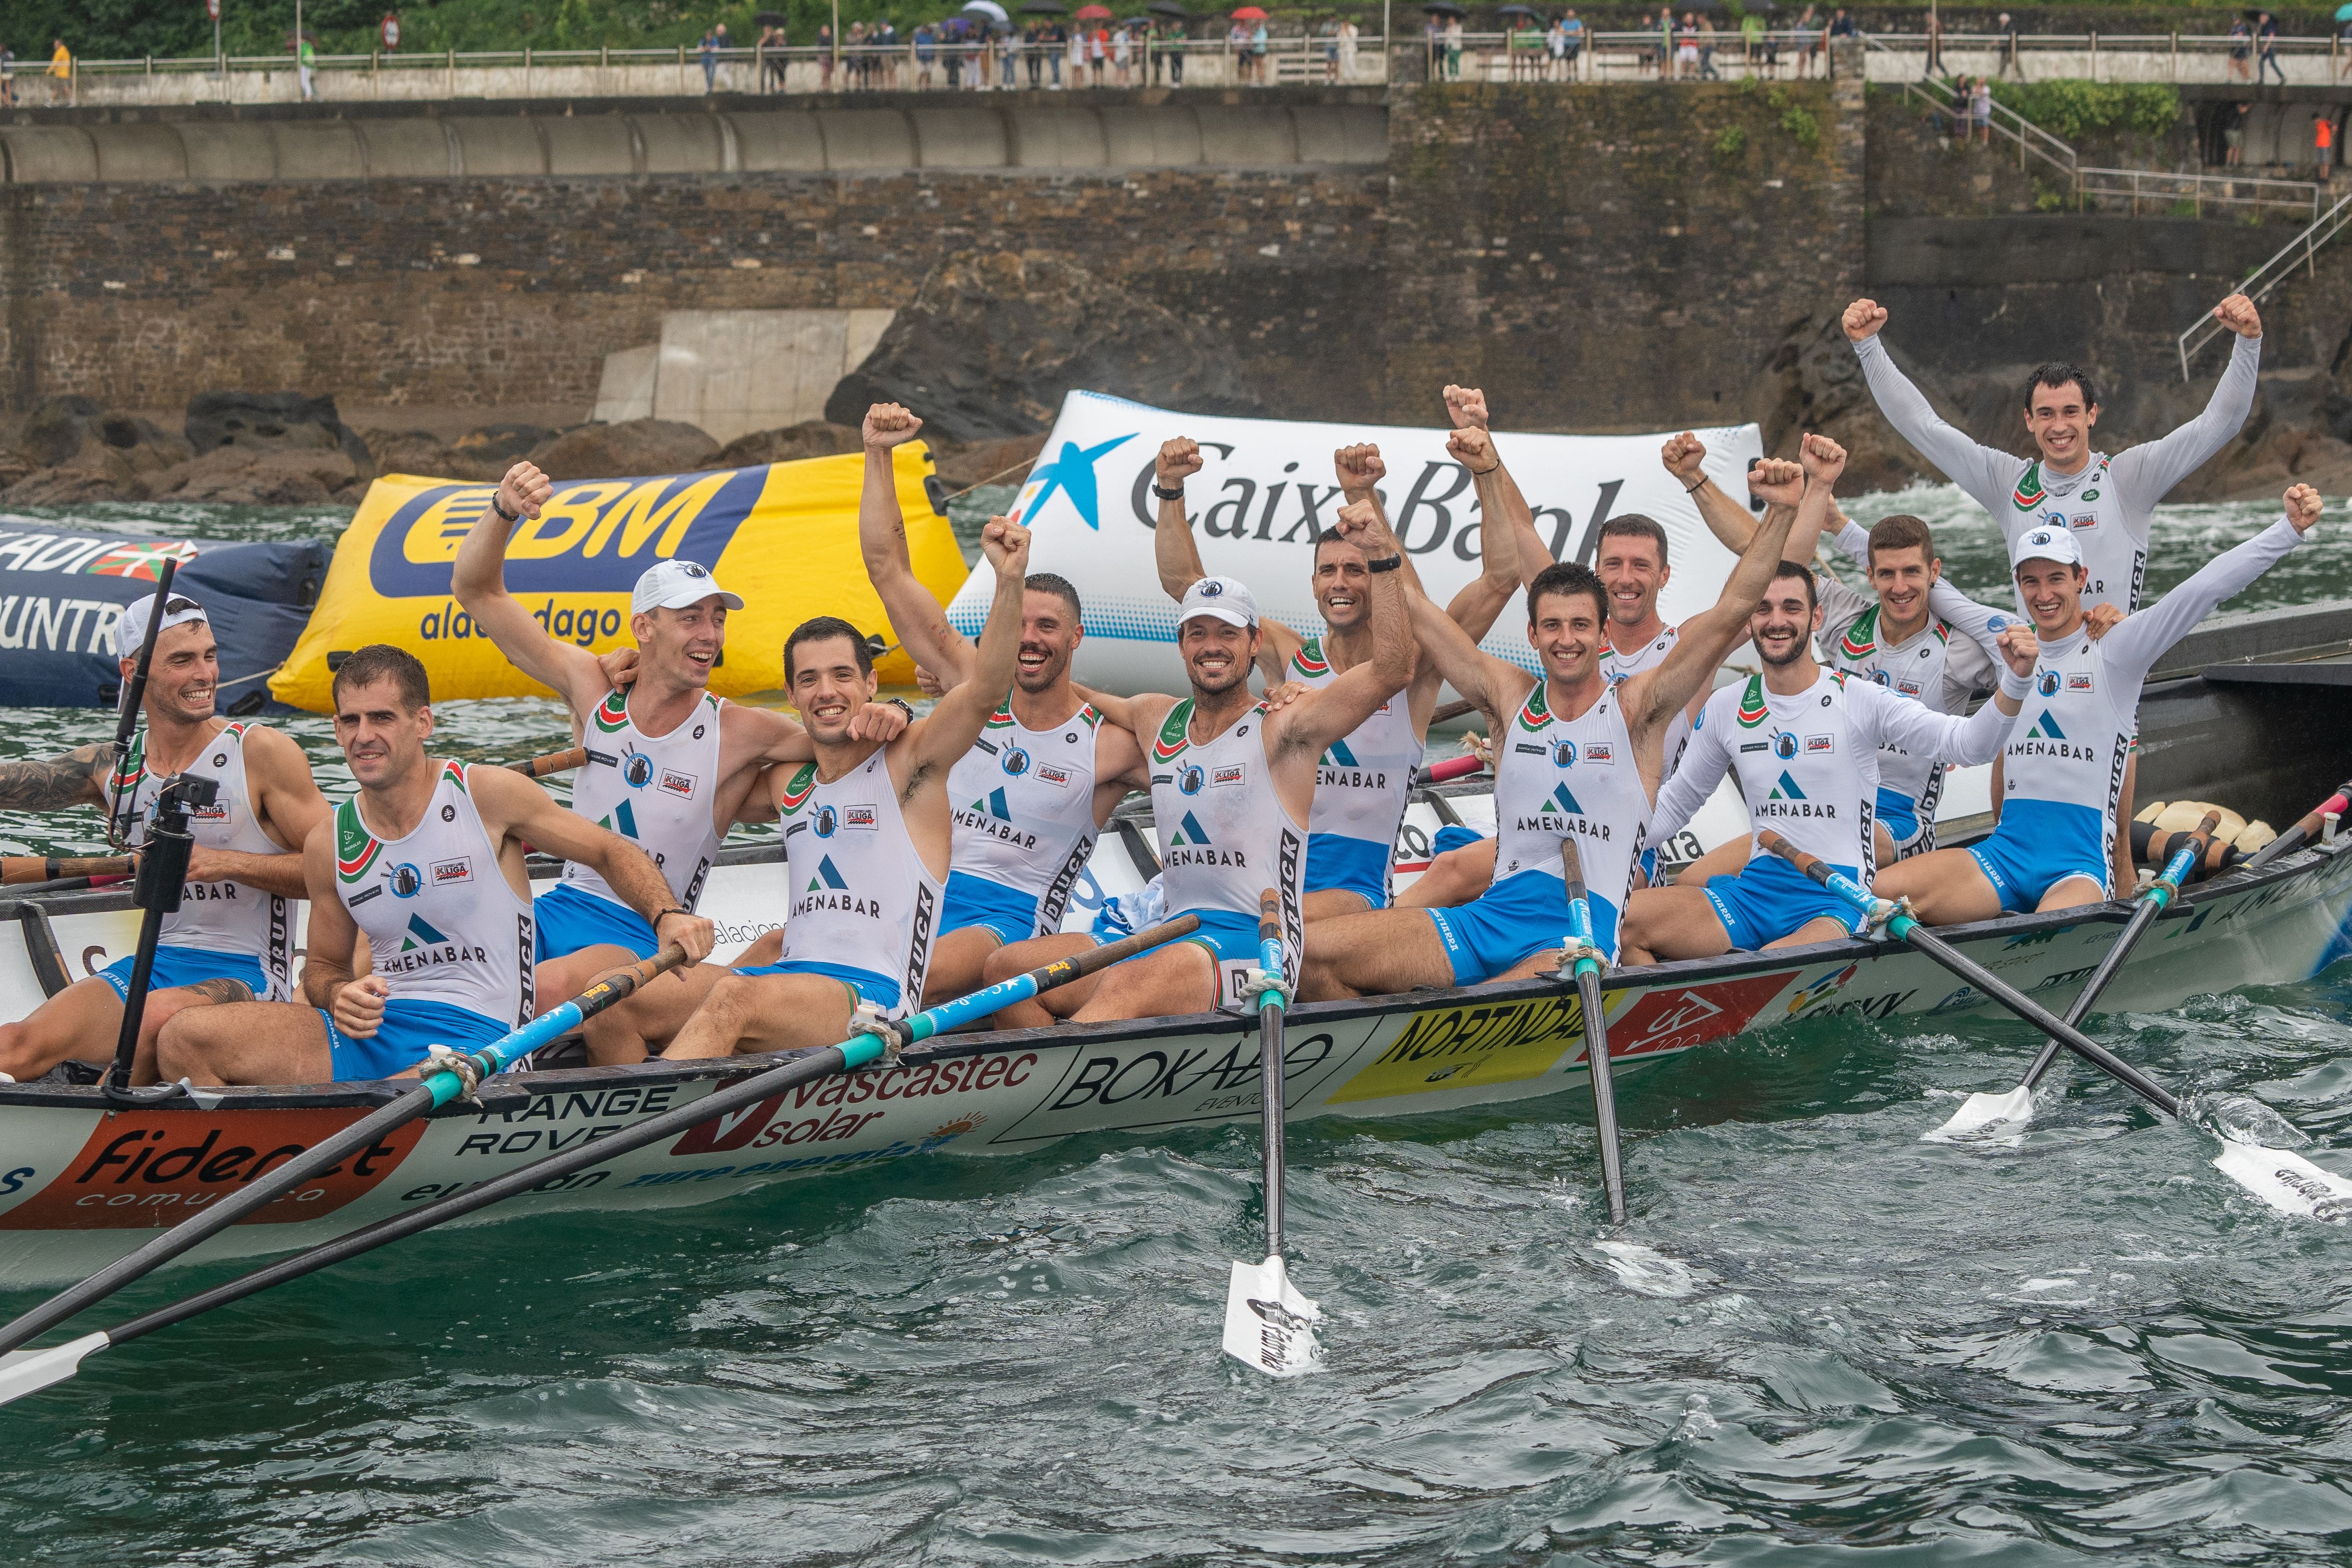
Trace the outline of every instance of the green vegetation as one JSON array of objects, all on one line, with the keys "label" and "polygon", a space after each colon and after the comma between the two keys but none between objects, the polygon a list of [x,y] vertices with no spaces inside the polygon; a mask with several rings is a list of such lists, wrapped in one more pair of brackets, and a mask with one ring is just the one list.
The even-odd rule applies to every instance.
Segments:
[{"label": "green vegetation", "polygon": [[1748,133],[1742,126],[1731,125],[1725,128],[1714,140],[1713,150],[1717,157],[1727,162],[1738,161],[1744,153],[1748,142]]},{"label": "green vegetation", "polygon": [[2067,198],[2065,195],[2048,182],[2035,175],[2032,181],[2034,193],[2033,204],[2036,211],[2046,213],[2061,211],[2066,206]]},{"label": "green vegetation", "polygon": [[2179,121],[2180,105],[2178,90],[2169,85],[2096,83],[2078,79],[2026,83],[1994,82],[1994,99],[2028,121],[2068,142],[2076,141],[2089,132],[2127,131],[2158,136],[2169,131]]}]

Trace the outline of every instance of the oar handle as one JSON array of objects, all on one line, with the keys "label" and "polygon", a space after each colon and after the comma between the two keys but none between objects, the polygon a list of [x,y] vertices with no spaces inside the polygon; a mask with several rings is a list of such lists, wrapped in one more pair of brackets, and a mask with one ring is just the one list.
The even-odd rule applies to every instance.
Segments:
[{"label": "oar handle", "polygon": [[[1014,1004],[1097,973],[1198,929],[1198,916],[1188,913],[1121,939],[1052,963],[886,1026],[901,1047],[985,1018]],[[860,1067],[871,1057],[856,1057],[847,1065]]]},{"label": "oar handle", "polygon": [[1423,787],[1475,774],[1485,770],[1486,764],[1475,755],[1465,755],[1454,758],[1445,759],[1420,770],[1415,781],[1416,784]]},{"label": "oar handle", "polygon": [[131,856],[77,858],[45,858],[30,856],[0,857],[0,885],[25,886],[68,879],[130,875],[133,868]]},{"label": "oar handle", "polygon": [[508,764],[508,768],[533,779],[541,779],[559,773],[572,771],[586,764],[589,753],[584,746],[576,746],[564,751],[543,754]]},{"label": "oar handle", "polygon": [[[554,1042],[587,1019],[620,1003],[656,977],[688,963],[684,949],[674,942],[662,948],[653,957],[605,973],[581,994],[499,1039],[474,1051],[455,1054],[473,1064],[476,1080],[499,1073],[531,1052]],[[462,1073],[446,1069],[423,1075],[425,1083],[434,1092],[436,1107],[470,1091]]]},{"label": "oar handle", "polygon": [[2248,872],[2258,871],[2302,845],[2322,830],[2326,816],[2332,813],[2340,816],[2352,808],[2352,780],[2339,785],[2335,794],[2280,836],[2251,856],[2240,868]]},{"label": "oar handle", "polygon": [[2158,876],[2140,896],[2167,905],[2176,898],[2209,849],[2212,837],[2220,826],[2221,818],[2218,811],[2209,811],[2190,836],[2171,855]]},{"label": "oar handle", "polygon": [[[1773,829],[1762,829],[1756,835],[1759,846],[1784,858],[1811,879],[1865,914],[1875,915],[1884,900],[1816,856],[1796,847]],[[1908,924],[1908,917],[1897,913],[1895,921]],[[1905,930],[1893,930],[1897,938],[1906,935]]]}]

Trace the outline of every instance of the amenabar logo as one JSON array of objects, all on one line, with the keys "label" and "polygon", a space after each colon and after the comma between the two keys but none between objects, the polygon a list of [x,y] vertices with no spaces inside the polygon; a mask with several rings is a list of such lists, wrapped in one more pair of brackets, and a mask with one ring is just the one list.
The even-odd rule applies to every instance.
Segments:
[{"label": "amenabar logo", "polygon": [[[646,479],[584,481],[557,487],[541,515],[513,527],[507,550],[506,584],[513,592],[627,592],[648,565],[680,555],[708,563],[717,561],[761,494],[769,470],[758,468]],[[451,590],[451,568],[460,544],[496,492],[495,485],[452,485],[424,490],[394,512],[379,532],[370,554],[369,577],[375,593],[387,597],[446,597]]]}]

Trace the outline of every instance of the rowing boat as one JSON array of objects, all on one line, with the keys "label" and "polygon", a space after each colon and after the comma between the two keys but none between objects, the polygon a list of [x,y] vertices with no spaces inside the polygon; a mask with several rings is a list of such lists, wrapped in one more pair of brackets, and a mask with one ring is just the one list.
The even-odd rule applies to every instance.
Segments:
[{"label": "rowing boat", "polygon": [[[790,1178],[833,1173],[933,1152],[1020,1153],[1076,1134],[1143,1135],[1259,1119],[1255,1022],[1202,1015],[1120,1025],[953,1036],[857,1074],[814,1083],[559,1181],[497,1211],[660,1208],[702,1203]],[[46,1081],[0,1088],[0,1286],[79,1277],[365,1114],[397,1092],[383,1083],[235,1090],[134,1108],[112,1106],[94,1086]],[[2215,623],[2189,657],[2236,648],[2200,666],[2177,662],[2143,703],[2142,795],[2219,793],[2251,815],[2290,820],[2344,774],[2352,680],[2352,603]],[[1290,1015],[1284,1069],[1287,1118],[1387,1118],[1549,1100],[1587,1086],[1581,1005],[1572,986],[1539,980],[1297,1007]],[[502,1076],[268,1207],[189,1256],[214,1259],[305,1247],[691,1102],[746,1071],[739,1061],[542,1068]],[[1893,941],[1853,940],[1613,973],[1602,987],[1613,1065],[1618,1077],[1702,1046],[1801,1019],[1846,1016],[1895,1023],[1975,1011],[1983,1000],[1915,950]],[[2116,1010],[2160,1011],[2200,993],[2303,980],[2352,951],[2352,854],[2324,842],[2189,890],[2137,947],[2106,995]],[[100,890],[0,902],[23,941],[0,942],[0,1007],[10,1016],[127,948],[136,922],[121,892]],[[2091,912],[2019,916],[1943,931],[1951,943],[2020,990],[2067,994],[2098,964],[2129,912],[2114,904]],[[728,953],[775,924],[775,849],[728,850],[704,894]],[[1092,900],[1139,886],[1151,853],[1143,821],[1124,815],[1096,854]],[[1423,792],[1398,843],[1400,868],[1420,865],[1434,824],[1491,807],[1475,784]]]}]

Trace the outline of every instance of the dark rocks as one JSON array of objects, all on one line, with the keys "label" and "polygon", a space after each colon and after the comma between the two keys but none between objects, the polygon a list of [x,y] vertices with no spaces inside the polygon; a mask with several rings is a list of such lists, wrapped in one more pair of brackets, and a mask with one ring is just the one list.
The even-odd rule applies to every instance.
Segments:
[{"label": "dark rocks", "polygon": [[694,471],[715,467],[719,444],[696,426],[672,421],[641,419],[611,424],[593,423],[572,428],[535,449],[530,458],[555,481]]},{"label": "dark rocks", "polygon": [[533,425],[509,422],[487,425],[458,437],[450,449],[455,454],[476,462],[504,462],[510,466],[558,437],[558,430]]},{"label": "dark rocks", "polygon": [[230,391],[198,394],[190,399],[183,425],[186,438],[196,457],[230,446],[260,452],[340,450],[349,458],[356,474],[371,478],[374,470],[366,444],[353,429],[341,422],[332,396],[311,397],[297,393],[261,394]]},{"label": "dark rocks", "polygon": [[927,437],[949,443],[1036,435],[1048,430],[1068,389],[1081,387],[1204,414],[1257,415],[1265,411],[1229,339],[1085,268],[1056,259],[965,251],[950,257],[927,277],[914,302],[901,309],[866,363],[841,381],[825,406],[828,421],[856,426],[874,402],[904,402],[925,418]]},{"label": "dark rocks", "polygon": [[842,425],[823,421],[808,421],[783,428],[746,434],[723,447],[708,461],[710,468],[737,468],[853,453],[863,449],[860,425]]}]

